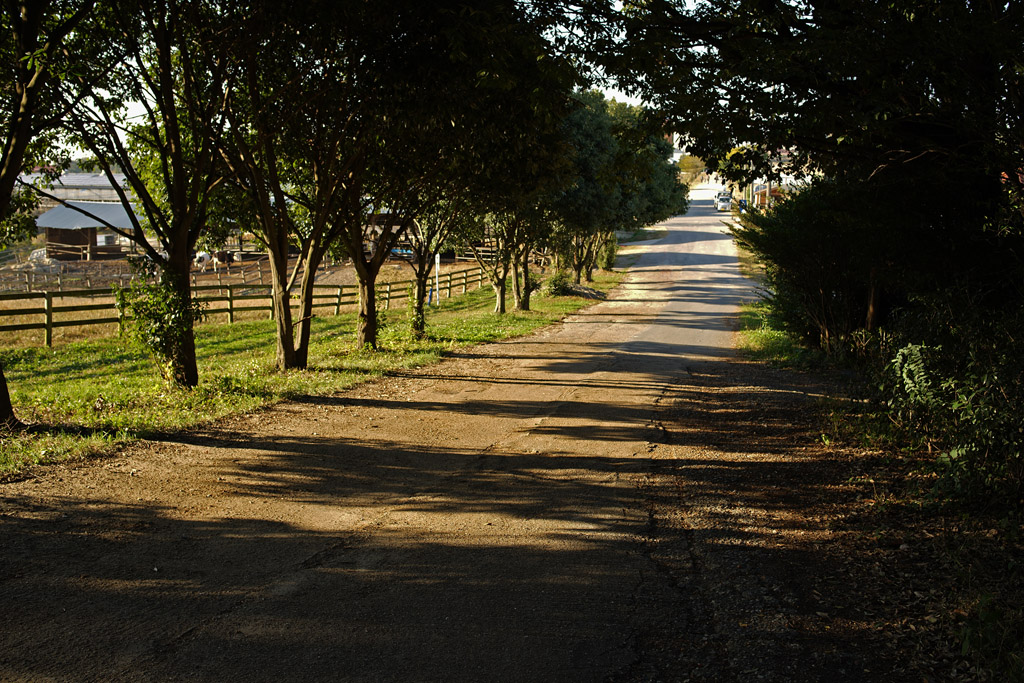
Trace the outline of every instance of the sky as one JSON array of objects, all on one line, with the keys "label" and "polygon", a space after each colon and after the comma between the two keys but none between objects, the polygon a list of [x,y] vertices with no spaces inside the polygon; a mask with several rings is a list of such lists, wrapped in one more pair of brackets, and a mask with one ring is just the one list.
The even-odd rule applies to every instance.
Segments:
[{"label": "sky", "polygon": [[643,104],[642,100],[635,97],[632,97],[618,90],[611,88],[602,88],[602,91],[607,99],[613,99],[619,102],[624,102],[633,105],[639,105]]}]

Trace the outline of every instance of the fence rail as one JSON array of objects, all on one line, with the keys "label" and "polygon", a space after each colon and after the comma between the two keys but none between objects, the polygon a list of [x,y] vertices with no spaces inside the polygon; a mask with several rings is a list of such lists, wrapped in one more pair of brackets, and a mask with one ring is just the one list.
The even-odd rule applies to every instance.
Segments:
[{"label": "fence rail", "polygon": [[[124,322],[113,301],[113,288],[104,288],[0,294],[0,302],[26,302],[27,306],[2,310],[2,319],[24,319],[39,316],[35,321],[0,324],[0,332],[31,330],[44,330],[44,344],[52,346],[54,328],[81,327]],[[206,304],[206,316],[226,314],[228,323],[234,323],[237,312],[264,312],[273,318],[272,286],[253,283],[248,284],[199,285],[193,287],[193,297]],[[486,279],[483,268],[472,268],[446,273],[431,280],[428,296],[434,301],[465,293],[471,288],[482,287]],[[331,309],[333,315],[341,314],[343,306],[358,304],[358,285],[313,285],[313,309]],[[379,283],[376,288],[378,307],[388,310],[394,302],[408,297],[413,280]],[[63,317],[69,314],[93,311],[110,311],[113,315],[99,318]],[[58,303],[64,299],[105,299],[99,302],[70,305]]]},{"label": "fence rail", "polygon": [[20,263],[27,260],[32,251],[36,248],[32,245],[20,245],[0,250],[0,266]]}]

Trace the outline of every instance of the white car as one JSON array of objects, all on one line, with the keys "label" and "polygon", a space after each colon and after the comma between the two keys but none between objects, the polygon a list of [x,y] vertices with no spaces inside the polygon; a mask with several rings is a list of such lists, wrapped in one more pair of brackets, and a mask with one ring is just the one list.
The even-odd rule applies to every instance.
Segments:
[{"label": "white car", "polygon": [[720,194],[716,197],[715,204],[716,211],[730,211],[732,204],[732,197],[728,194]]}]

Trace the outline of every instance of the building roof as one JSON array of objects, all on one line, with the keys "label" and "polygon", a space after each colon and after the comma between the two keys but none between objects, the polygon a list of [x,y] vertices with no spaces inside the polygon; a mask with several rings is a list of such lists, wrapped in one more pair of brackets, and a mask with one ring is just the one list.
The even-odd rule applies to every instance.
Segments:
[{"label": "building roof", "polygon": [[[72,172],[63,174],[54,181],[54,187],[73,188],[112,188],[110,182],[104,173],[94,173]],[[21,179],[26,183],[33,184],[42,178],[42,173],[24,174]],[[125,187],[125,175],[120,173],[114,173],[114,179],[121,187]]]},{"label": "building roof", "polygon": [[130,218],[123,205],[118,202],[68,201],[67,204],[82,210],[80,211],[61,205],[47,211],[36,219],[37,226],[45,228],[74,229],[108,227],[104,223],[87,215],[83,211],[102,219],[111,225],[124,229],[131,229],[133,225]]}]

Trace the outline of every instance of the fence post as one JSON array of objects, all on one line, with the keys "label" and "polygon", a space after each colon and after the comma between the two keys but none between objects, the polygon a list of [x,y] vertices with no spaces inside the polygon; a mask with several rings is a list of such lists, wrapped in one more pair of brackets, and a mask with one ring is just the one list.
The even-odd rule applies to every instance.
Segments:
[{"label": "fence post", "polygon": [[45,313],[45,345],[52,348],[53,311],[53,297],[51,292],[47,291],[44,294],[45,305],[44,303]]},{"label": "fence post", "polygon": [[385,283],[385,310],[389,310],[391,301],[391,283]]},{"label": "fence post", "polygon": [[343,290],[343,286],[338,284],[337,289],[337,296],[334,315],[340,315],[340,310],[342,302]]},{"label": "fence post", "polygon": [[462,289],[461,294],[465,295],[467,291],[467,272],[468,271],[464,270],[459,273],[461,281],[462,281],[461,285]]},{"label": "fence post", "polygon": [[446,281],[446,294],[447,298],[451,299],[452,276],[452,272],[445,273]]},{"label": "fence post", "polygon": [[234,322],[233,300],[234,298],[234,285],[228,285],[228,320],[229,324]]}]

